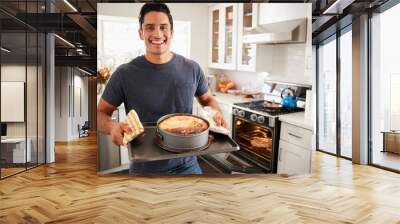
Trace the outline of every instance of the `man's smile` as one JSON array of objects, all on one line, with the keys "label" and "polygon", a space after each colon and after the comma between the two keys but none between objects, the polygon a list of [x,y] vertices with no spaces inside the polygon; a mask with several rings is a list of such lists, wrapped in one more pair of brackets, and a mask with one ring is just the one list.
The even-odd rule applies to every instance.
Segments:
[{"label": "man's smile", "polygon": [[154,45],[159,45],[157,46],[164,44],[165,44],[166,40],[150,40],[150,43]]}]

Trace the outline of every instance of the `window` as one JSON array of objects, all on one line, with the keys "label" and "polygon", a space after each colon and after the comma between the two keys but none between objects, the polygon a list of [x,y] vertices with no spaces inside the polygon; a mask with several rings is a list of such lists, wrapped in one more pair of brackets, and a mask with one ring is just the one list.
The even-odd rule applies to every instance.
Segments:
[{"label": "window", "polygon": [[398,98],[400,91],[400,66],[398,54],[400,51],[400,34],[396,28],[400,19],[400,3],[379,14],[375,14],[371,19],[372,39],[372,56],[371,87],[371,100],[370,98],[371,110],[370,119],[371,123],[370,128],[372,144],[371,153],[372,164],[400,171],[400,102]]},{"label": "window", "polygon": [[340,155],[349,158],[353,157],[352,156],[352,93],[352,38],[351,25],[340,37],[340,145]]},{"label": "window", "polygon": [[[98,66],[103,67],[109,67],[113,72],[121,64],[126,63],[138,56],[143,55],[145,52],[144,42],[140,39],[138,31],[139,29],[139,23],[137,18],[120,17],[112,16],[104,16],[102,15],[97,17],[99,22],[98,29]],[[174,21],[174,32],[171,47],[172,51],[188,58],[190,58],[190,43],[191,23],[186,21]]]},{"label": "window", "polygon": [[318,45],[318,53],[318,133],[317,146],[319,150],[350,159],[352,156],[352,69],[352,26],[349,25]]},{"label": "window", "polygon": [[318,94],[318,143],[318,149],[331,153],[336,154],[336,125],[336,95],[337,97],[336,88],[336,40],[334,36],[319,46],[318,51]]}]

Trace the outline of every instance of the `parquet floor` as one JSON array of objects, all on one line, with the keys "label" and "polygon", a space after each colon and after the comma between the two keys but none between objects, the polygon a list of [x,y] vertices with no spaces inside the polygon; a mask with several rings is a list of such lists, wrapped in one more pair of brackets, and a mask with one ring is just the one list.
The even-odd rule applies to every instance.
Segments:
[{"label": "parquet floor", "polygon": [[352,165],[350,161],[340,159],[321,153],[314,153],[312,175],[285,177],[270,175],[211,177],[202,176],[182,177],[133,177],[116,175],[98,176],[96,172],[96,142],[94,136],[66,144],[57,144],[56,153],[57,163],[40,167],[0,181],[0,223],[211,223],[383,223],[400,223],[400,175],[368,166]]}]

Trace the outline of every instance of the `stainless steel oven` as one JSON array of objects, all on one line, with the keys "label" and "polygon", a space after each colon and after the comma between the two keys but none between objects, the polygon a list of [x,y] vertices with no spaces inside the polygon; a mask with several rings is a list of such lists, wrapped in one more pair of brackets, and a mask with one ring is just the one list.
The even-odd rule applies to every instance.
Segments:
[{"label": "stainless steel oven", "polygon": [[280,127],[279,115],[303,111],[305,109],[300,107],[292,108],[285,108],[280,104],[282,92],[289,87],[295,92],[294,94],[299,101],[304,101],[306,90],[311,87],[297,85],[273,82],[265,82],[266,88],[264,100],[261,100],[234,104],[232,110],[232,139],[237,142],[240,147],[239,151],[223,154],[211,155],[204,157],[200,157],[200,163],[211,170],[221,173],[276,173],[277,169],[278,151],[279,147]]},{"label": "stainless steel oven", "polygon": [[232,138],[240,145],[240,150],[235,152],[203,156],[199,157],[199,161],[204,173],[224,173],[228,174],[243,173],[276,173],[277,167],[277,154],[279,138],[279,132],[280,124],[278,118],[273,116],[269,116],[265,114],[257,113],[234,106],[232,113],[233,114],[232,121],[233,125],[232,130]]},{"label": "stainless steel oven", "polygon": [[239,152],[240,156],[247,159],[263,169],[267,172],[276,173],[277,168],[277,164],[280,124],[278,117],[268,115],[238,108],[234,108],[233,113],[233,118],[232,137],[239,145],[241,149]]}]

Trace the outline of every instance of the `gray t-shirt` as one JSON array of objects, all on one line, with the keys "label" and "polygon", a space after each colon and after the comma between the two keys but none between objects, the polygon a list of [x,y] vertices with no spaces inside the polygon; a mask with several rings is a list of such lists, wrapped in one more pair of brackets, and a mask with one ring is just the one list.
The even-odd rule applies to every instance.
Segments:
[{"label": "gray t-shirt", "polygon": [[[197,63],[180,55],[174,53],[172,59],[164,64],[154,64],[148,61],[144,56],[140,56],[125,64],[120,65],[114,73],[108,83],[102,96],[103,99],[112,105],[117,107],[124,102],[126,113],[133,109],[137,112],[139,117],[142,122],[155,122],[161,117],[167,114],[176,113],[192,113],[192,109],[194,96],[201,96],[208,91],[203,71]],[[186,165],[196,162],[196,157],[188,157],[175,159],[150,162],[136,163],[132,164],[134,172],[141,173],[165,172]]]}]

